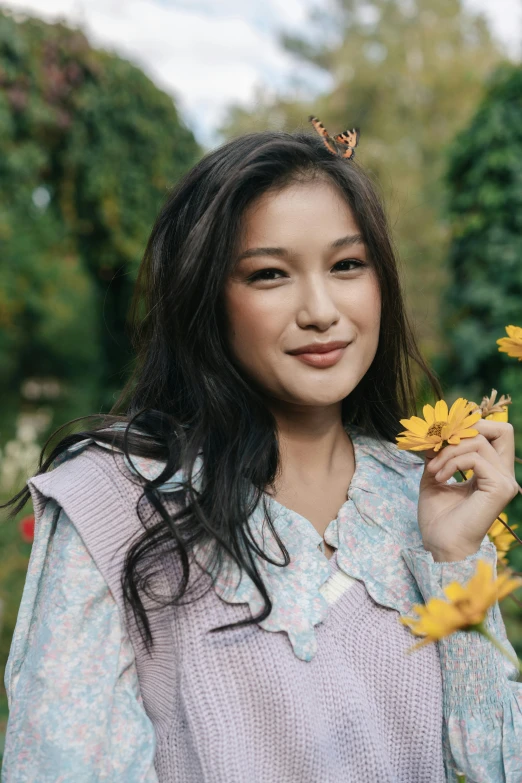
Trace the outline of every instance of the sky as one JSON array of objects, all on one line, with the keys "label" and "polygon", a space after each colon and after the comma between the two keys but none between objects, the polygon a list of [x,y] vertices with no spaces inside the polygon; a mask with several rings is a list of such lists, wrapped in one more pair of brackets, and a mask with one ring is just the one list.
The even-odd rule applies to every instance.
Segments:
[{"label": "sky", "polygon": [[[219,142],[215,132],[232,102],[250,107],[255,102],[256,88],[261,84],[273,91],[283,90],[297,78],[296,62],[279,44],[280,31],[305,33],[311,29],[310,8],[325,6],[329,0],[0,0],[0,6],[20,13],[27,12],[50,21],[60,19],[84,29],[92,44],[114,51],[139,65],[162,88],[173,96],[184,119],[202,145],[210,149]],[[519,57],[522,53],[522,0],[464,0],[468,7],[481,11],[489,18],[493,31],[512,56]],[[328,76],[310,66],[304,73],[301,65],[299,76],[315,93],[329,88]]]}]

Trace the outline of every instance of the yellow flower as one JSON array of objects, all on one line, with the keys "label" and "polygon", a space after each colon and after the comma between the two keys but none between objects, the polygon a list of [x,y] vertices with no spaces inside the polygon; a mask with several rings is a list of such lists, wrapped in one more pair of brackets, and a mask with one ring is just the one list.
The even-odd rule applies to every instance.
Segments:
[{"label": "yellow flower", "polygon": [[499,346],[499,352],[506,352],[511,357],[517,358],[522,362],[522,328],[514,325],[510,325],[505,327],[508,337],[501,338],[496,341]]},{"label": "yellow flower", "polygon": [[[507,560],[506,555],[515,540],[511,534],[497,518],[488,531],[488,537],[494,544],[497,550],[497,565],[507,565]],[[499,515],[507,524],[508,518],[504,512]],[[517,524],[510,526],[513,530],[517,528]]]},{"label": "yellow flower", "polygon": [[487,420],[499,421],[504,422],[508,422],[508,409],[504,407],[504,411],[500,412],[495,412],[483,417]]},{"label": "yellow flower", "polygon": [[457,582],[453,582],[444,588],[444,593],[447,599],[433,598],[424,606],[415,604],[413,608],[418,618],[399,618],[401,623],[408,626],[415,635],[424,636],[423,640],[409,650],[414,650],[450,635],[459,630],[483,632],[482,624],[489,608],[522,585],[522,579],[517,577],[511,578],[511,572],[507,569],[494,579],[492,566],[484,560],[478,559],[475,573],[465,586]]},{"label": "yellow flower", "polygon": [[423,409],[424,420],[415,416],[408,419],[401,419],[400,423],[407,428],[396,437],[398,449],[415,451],[430,450],[439,451],[445,444],[459,444],[462,438],[472,437],[478,434],[478,430],[470,428],[481,418],[481,412],[476,404],[463,398],[457,398],[448,413],[448,406],[444,400],[439,400],[434,407],[426,404]]}]

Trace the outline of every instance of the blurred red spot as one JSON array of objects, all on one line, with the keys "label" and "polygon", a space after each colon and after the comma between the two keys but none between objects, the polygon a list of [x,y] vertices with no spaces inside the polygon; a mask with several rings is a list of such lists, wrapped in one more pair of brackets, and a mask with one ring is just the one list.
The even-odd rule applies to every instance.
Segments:
[{"label": "blurred red spot", "polygon": [[28,543],[32,543],[34,539],[34,532],[35,522],[34,515],[28,515],[20,520],[19,527],[22,539]]}]

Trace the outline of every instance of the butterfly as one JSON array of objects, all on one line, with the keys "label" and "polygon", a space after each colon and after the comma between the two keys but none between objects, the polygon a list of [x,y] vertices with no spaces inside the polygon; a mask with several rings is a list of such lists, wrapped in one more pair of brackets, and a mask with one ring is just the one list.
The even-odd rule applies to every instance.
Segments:
[{"label": "butterfly", "polygon": [[316,116],[310,115],[309,119],[317,133],[321,136],[326,147],[331,153],[346,159],[350,159],[354,157],[355,153],[355,148],[358,144],[360,132],[356,129],[347,130],[331,138],[326,129]]}]

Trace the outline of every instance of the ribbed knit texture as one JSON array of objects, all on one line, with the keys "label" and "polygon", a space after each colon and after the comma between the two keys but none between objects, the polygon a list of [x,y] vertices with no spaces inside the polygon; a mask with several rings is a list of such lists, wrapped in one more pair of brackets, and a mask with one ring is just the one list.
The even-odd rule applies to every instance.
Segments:
[{"label": "ribbed knit texture", "polygon": [[[412,655],[404,654],[413,642],[410,631],[398,623],[398,612],[375,603],[361,580],[335,595],[335,582],[330,589],[328,619],[317,626],[317,653],[310,662],[296,658],[285,632],[267,632],[257,625],[210,634],[208,629],[250,617],[247,605],[226,603],[211,588],[196,602],[150,615],[155,644],[151,658],[147,655],[134,624],[124,610],[120,580],[124,554],[131,541],[144,530],[135,511],[142,484],[127,471],[121,456],[92,447],[49,473],[30,480],[36,514],[41,513],[47,497],[53,497],[73,521],[117,601],[134,646],[141,694],[157,735],[155,764],[160,783],[419,783],[442,783],[444,779],[442,752],[442,688],[440,664],[436,646],[426,646]],[[199,575],[198,595],[211,579],[195,564],[191,582]],[[169,559],[163,581],[179,581],[175,562]],[[340,574],[335,556],[330,561],[331,572]]]}]

